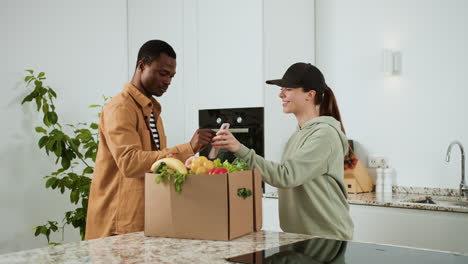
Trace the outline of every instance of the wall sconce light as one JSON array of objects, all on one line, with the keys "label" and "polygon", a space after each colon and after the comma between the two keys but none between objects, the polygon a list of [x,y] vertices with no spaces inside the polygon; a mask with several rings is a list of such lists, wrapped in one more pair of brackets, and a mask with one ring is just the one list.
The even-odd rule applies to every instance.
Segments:
[{"label": "wall sconce light", "polygon": [[389,49],[384,49],[383,54],[383,70],[384,74],[388,76],[395,75],[400,73],[401,65],[401,55],[399,52],[395,52]]}]

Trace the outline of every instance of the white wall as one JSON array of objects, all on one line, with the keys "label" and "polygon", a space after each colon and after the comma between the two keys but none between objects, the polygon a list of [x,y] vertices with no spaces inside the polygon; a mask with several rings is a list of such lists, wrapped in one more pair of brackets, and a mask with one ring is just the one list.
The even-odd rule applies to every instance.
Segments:
[{"label": "white wall", "polygon": [[[279,87],[265,84],[265,80],[277,79],[281,78],[288,67],[297,62],[315,62],[315,40],[314,29],[315,25],[314,6],[314,1],[306,0],[283,1],[281,0],[269,0],[264,2],[264,29],[263,34],[264,38],[263,47],[264,58],[263,62],[264,68],[264,75],[263,86],[264,92],[265,124],[265,155],[266,159],[279,162],[285,146],[289,138],[296,129],[297,123],[295,117],[291,114],[282,113],[281,100],[278,96],[280,89]],[[266,192],[277,191],[272,186],[266,185]]]},{"label": "white wall", "polygon": [[[465,117],[468,112],[468,105],[465,101],[468,96],[466,66],[468,59],[468,32],[465,27],[468,23],[468,2],[463,0],[443,1],[439,0],[387,1],[357,0],[350,1],[330,0],[317,0],[316,5],[316,58],[317,64],[323,71],[329,85],[336,91],[348,136],[359,143],[361,158],[366,158],[367,153],[385,155],[396,170],[397,184],[403,186],[415,186],[457,188],[460,181],[460,155],[458,150],[453,151],[453,160],[447,165],[444,160],[447,147],[451,141],[457,139],[468,146],[468,124]],[[400,75],[387,77],[382,74],[382,52],[384,48],[393,49],[402,53],[402,70]]]},{"label": "white wall", "polygon": [[185,121],[184,114],[187,98],[184,93],[184,73],[185,75],[184,59],[185,53],[183,49],[184,45],[184,21],[183,17],[184,11],[183,4],[183,0],[172,1],[160,0],[155,1],[151,0],[128,0],[128,20],[129,50],[128,54],[129,60],[129,81],[133,75],[139,49],[147,40],[158,39],[163,40],[169,43],[174,49],[177,55],[177,65],[176,74],[167,92],[161,97],[156,99],[162,104],[162,116],[164,123],[166,133],[168,137],[168,145],[169,147],[186,142],[183,128]]},{"label": "white wall", "polygon": [[[74,208],[69,204],[68,196],[45,188],[45,182],[42,177],[55,170],[54,160],[38,149],[37,144],[39,137],[34,131],[34,127],[41,124],[39,116],[30,105],[20,106],[21,99],[28,93],[22,82],[24,75],[23,69],[33,69],[46,72],[47,82],[58,94],[57,106],[60,119],[65,123],[74,123],[80,121],[95,121],[95,113],[87,108],[89,104],[101,103],[101,95],[112,95],[120,91],[124,82],[127,78],[126,39],[126,0],[91,1],[93,0],[76,1],[46,0],[41,1],[25,0],[1,0],[0,5],[0,33],[2,37],[0,44],[0,74],[2,81],[2,95],[0,99],[0,121],[2,125],[0,132],[0,174],[1,178],[0,191],[0,253],[46,246],[45,237],[35,238],[31,227],[44,224],[46,220],[62,221],[65,211]],[[66,241],[79,240],[79,231],[70,229],[66,234]]]},{"label": "white wall", "polygon": [[[285,143],[296,126],[295,118],[282,114],[278,96],[279,88],[265,85],[264,80],[281,77],[288,66],[297,61],[314,62],[314,1],[305,0],[283,1],[244,0],[240,1],[192,0],[162,1],[139,0],[101,1],[96,3],[88,0],[77,3],[50,0],[38,2],[30,0],[4,1],[0,3],[0,33],[7,40],[0,43],[0,56],[5,59],[0,64],[0,73],[4,82],[1,121],[10,126],[0,132],[2,145],[0,198],[2,219],[0,223],[0,253],[45,246],[44,238],[35,238],[29,229],[48,220],[62,220],[63,212],[71,208],[67,196],[44,188],[43,177],[54,170],[53,162],[36,147],[39,136],[35,134],[34,127],[40,124],[37,114],[29,105],[20,107],[20,99],[27,94],[22,86],[23,70],[29,68],[45,71],[50,80],[46,83],[57,90],[59,97],[57,104],[61,119],[68,123],[80,121],[95,121],[95,113],[86,107],[91,104],[101,103],[101,95],[114,96],[133,75],[138,48],[148,39],[163,39],[170,43],[177,52],[177,74],[167,94],[159,99],[163,105],[163,116],[170,146],[189,141],[198,125],[198,110],[205,108],[256,107],[265,105],[266,125],[266,155],[268,159],[279,160]],[[80,240],[76,230],[68,230],[65,242]]]},{"label": "white wall", "polygon": [[251,107],[263,106],[262,71],[262,0],[225,1],[209,0],[191,1],[187,0],[171,1],[149,1],[129,0],[129,60],[131,69],[133,69],[139,47],[148,39],[163,39],[173,46],[177,54],[177,73],[167,94],[158,99],[163,106],[162,114],[168,136],[168,144],[171,146],[189,141],[198,126],[198,110],[212,108]]}]

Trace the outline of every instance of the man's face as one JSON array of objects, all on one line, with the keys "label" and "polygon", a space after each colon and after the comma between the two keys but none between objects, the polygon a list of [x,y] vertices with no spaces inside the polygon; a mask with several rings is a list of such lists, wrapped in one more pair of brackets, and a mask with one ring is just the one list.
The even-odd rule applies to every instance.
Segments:
[{"label": "man's face", "polygon": [[143,88],[147,94],[153,95],[159,97],[165,93],[169,86],[176,72],[176,60],[169,56],[164,53],[162,53],[158,59],[154,61],[149,65],[144,64],[141,74],[141,81]]}]

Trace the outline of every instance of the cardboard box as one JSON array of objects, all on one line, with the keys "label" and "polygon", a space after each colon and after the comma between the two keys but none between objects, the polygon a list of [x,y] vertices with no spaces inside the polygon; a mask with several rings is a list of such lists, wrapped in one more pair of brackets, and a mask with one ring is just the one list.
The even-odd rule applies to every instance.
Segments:
[{"label": "cardboard box", "polygon": [[344,172],[344,183],[347,189],[348,193],[356,193],[371,192],[373,189],[373,184],[371,179],[366,169],[358,159],[356,166],[352,169],[346,169]]},{"label": "cardboard box", "polygon": [[[145,236],[216,240],[230,240],[260,230],[262,226],[262,194],[261,175],[258,169],[217,175],[188,175],[182,187],[182,193],[176,193],[172,182],[163,182],[157,185],[155,181],[156,174],[147,173],[145,177],[145,223],[144,232]],[[240,188],[252,190],[253,194],[245,199],[237,195]]]}]

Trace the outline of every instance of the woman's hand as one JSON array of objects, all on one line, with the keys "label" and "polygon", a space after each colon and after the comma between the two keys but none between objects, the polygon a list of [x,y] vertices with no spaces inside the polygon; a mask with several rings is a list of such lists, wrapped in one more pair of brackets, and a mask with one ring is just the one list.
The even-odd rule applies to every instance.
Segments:
[{"label": "woman's hand", "polygon": [[235,152],[239,150],[241,144],[240,143],[232,134],[232,133],[227,130],[222,130],[217,133],[217,135],[211,140],[213,140],[211,144],[212,146],[218,149],[225,149],[231,152]]}]

